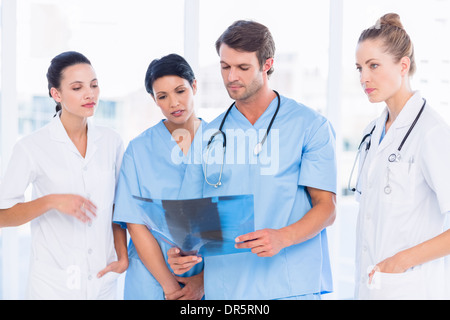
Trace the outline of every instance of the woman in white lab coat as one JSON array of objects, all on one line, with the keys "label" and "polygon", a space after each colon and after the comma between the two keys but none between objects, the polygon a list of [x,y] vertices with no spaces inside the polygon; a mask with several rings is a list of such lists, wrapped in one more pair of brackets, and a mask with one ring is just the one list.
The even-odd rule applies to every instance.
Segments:
[{"label": "woman in white lab coat", "polygon": [[397,14],[388,14],[380,18],[376,25],[362,32],[356,51],[356,65],[360,75],[360,82],[370,102],[386,102],[386,107],[381,116],[367,127],[364,135],[368,134],[363,141],[356,192],[360,203],[357,231],[356,272],[356,299],[450,299],[445,283],[450,274],[443,258],[450,254],[450,231],[444,229],[446,214],[450,212],[450,128],[417,91],[412,91],[409,80],[416,68],[413,45]]},{"label": "woman in white lab coat", "polygon": [[[127,268],[126,235],[119,227],[112,225],[113,203],[116,182],[123,153],[123,144],[119,135],[111,129],[95,125],[88,118],[93,116],[99,97],[98,81],[94,70],[87,58],[78,52],[66,52],[54,57],[47,73],[49,92],[57,104],[55,117],[46,126],[23,138],[15,145],[9,164],[0,185],[0,227],[18,226],[31,221],[31,238],[32,244],[27,299],[115,299],[115,279]],[[25,202],[24,193],[30,183],[33,187],[31,201]]]}]

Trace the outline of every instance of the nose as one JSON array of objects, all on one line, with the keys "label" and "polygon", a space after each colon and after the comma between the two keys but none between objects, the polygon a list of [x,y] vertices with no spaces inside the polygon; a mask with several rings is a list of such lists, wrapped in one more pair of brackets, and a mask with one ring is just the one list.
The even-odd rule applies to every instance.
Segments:
[{"label": "nose", "polygon": [[229,70],[228,76],[228,80],[229,82],[233,82],[239,80],[239,75],[237,69],[233,67],[232,66]]},{"label": "nose", "polygon": [[178,107],[180,103],[179,102],[179,101],[176,96],[171,96],[169,97],[170,101],[169,99],[170,103],[170,107],[173,108]]},{"label": "nose", "polygon": [[360,84],[363,85],[369,82],[370,78],[369,79],[369,74],[363,67],[360,71]]},{"label": "nose", "polygon": [[86,90],[85,95],[85,99],[90,100],[94,99],[96,90],[95,88],[90,88],[90,87]]}]

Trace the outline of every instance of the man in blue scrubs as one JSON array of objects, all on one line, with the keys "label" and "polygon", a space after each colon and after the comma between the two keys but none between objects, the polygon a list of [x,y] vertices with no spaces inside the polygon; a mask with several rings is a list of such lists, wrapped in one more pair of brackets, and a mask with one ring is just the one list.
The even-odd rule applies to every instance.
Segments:
[{"label": "man in blue scrubs", "polygon": [[[251,252],[209,257],[204,258],[205,299],[318,299],[322,294],[332,291],[332,284],[326,229],[335,220],[336,170],[335,147],[335,135],[331,125],[322,115],[293,100],[279,95],[269,87],[269,77],[273,71],[275,45],[268,29],[259,23],[248,21],[237,21],[226,30],[216,42],[224,84],[230,96],[236,102],[227,113],[222,114],[205,128],[203,139],[206,144],[212,134],[217,132],[223,121],[222,131],[226,137],[226,151],[223,155],[223,134],[217,134],[208,150],[204,148],[202,165],[190,166],[183,181],[190,186],[181,189],[186,193],[182,197],[207,197],[225,195],[252,194],[254,198],[255,226],[256,231],[236,238],[236,247],[241,248],[251,248]],[[202,259],[194,257],[182,257],[175,248],[168,252],[168,260],[175,273],[183,273]]]}]

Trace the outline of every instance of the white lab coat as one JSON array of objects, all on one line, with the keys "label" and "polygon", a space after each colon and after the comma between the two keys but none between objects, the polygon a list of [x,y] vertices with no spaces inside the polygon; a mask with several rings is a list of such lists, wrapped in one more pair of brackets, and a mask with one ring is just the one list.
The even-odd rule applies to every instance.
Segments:
[{"label": "white lab coat", "polygon": [[111,262],[117,259],[114,247],[112,229],[112,210],[116,180],[120,167],[123,151],[123,143],[118,134],[106,127],[99,127],[88,121],[88,139],[86,157],[82,157],[68,136],[58,115],[49,124],[20,140],[15,147],[0,187],[0,208],[9,208],[24,200],[24,193],[28,185],[32,184],[32,199],[37,199],[45,195],[57,193],[78,194],[88,198],[97,206],[97,217],[89,224],[83,223],[73,217],[51,209],[31,222],[31,252],[30,269],[27,298],[34,299],[115,299],[116,288],[114,283],[119,274],[109,273],[97,280],[96,274]]},{"label": "white lab coat", "polygon": [[[356,298],[363,299],[437,299],[450,298],[445,286],[450,273],[443,258],[414,267],[401,274],[389,274],[376,272],[372,284],[368,285],[368,274],[375,265],[403,250],[414,246],[438,235],[444,231],[445,214],[450,212],[450,130],[448,126],[428,104],[404,145],[401,151],[402,158],[399,162],[389,163],[388,156],[396,151],[423,104],[422,96],[417,91],[406,105],[392,125],[383,140],[379,143],[381,135],[387,115],[387,108],[376,121],[368,126],[365,133],[369,132],[376,125],[372,138],[371,147],[361,170],[359,186],[361,192],[357,231],[356,266]],[[392,190],[390,194],[385,194],[384,189],[389,184]]]}]

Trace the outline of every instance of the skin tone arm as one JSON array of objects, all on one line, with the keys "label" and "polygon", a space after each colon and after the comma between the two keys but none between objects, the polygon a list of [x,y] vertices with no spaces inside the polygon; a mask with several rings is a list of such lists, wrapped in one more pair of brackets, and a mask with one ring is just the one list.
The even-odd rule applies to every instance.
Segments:
[{"label": "skin tone arm", "polygon": [[236,240],[236,248],[250,248],[252,252],[261,257],[270,257],[279,253],[279,251],[286,247],[304,242],[314,237],[318,234],[325,228],[331,225],[335,219],[335,206],[336,198],[334,193],[312,188],[307,188],[311,198],[312,206],[311,210],[307,212],[303,218],[290,225],[280,229],[263,229],[240,236]]},{"label": "skin tone arm", "polygon": [[[259,230],[240,236],[236,238],[236,248],[251,248],[251,251],[261,257],[270,257],[275,255],[281,250],[286,247],[306,241],[312,238],[334,222],[335,218],[335,212],[336,198],[334,193],[312,188],[306,188],[311,196],[312,208],[305,215],[302,219],[290,225],[280,229],[267,229]],[[181,256],[178,248],[171,248],[168,252],[169,259],[168,260],[175,273],[178,274],[188,271],[194,265],[201,261],[201,257],[191,256]]]},{"label": "skin tone arm", "polygon": [[[202,274],[192,277],[191,276],[193,283],[182,289],[178,281],[179,278],[173,275],[167,266],[159,244],[146,226],[143,225],[127,223],[129,232],[132,238],[139,256],[142,262],[160,284],[162,286],[166,299],[191,299],[189,300],[200,299],[203,295],[203,276]],[[200,287],[197,291],[191,286],[196,286]],[[183,278],[183,281],[189,281],[188,278]]]},{"label": "skin tone arm", "polygon": [[387,273],[402,273],[410,268],[445,256],[450,255],[450,230],[448,230],[429,240],[408,249],[399,252],[393,256],[384,260],[376,265],[369,275],[369,282],[371,282],[373,276],[376,271]]},{"label": "skin tone arm", "polygon": [[126,230],[114,222],[112,225],[113,231],[114,240],[114,244],[118,260],[113,262],[108,265],[96,275],[100,278],[109,272],[122,273],[128,268],[129,260],[128,262],[127,239]]},{"label": "skin tone arm", "polygon": [[61,212],[74,217],[83,222],[89,222],[92,218],[96,216],[96,207],[92,202],[85,198],[77,195],[67,194],[51,194],[29,202],[19,203],[8,209],[0,209],[0,228],[5,227],[13,227],[22,225],[38,217],[51,209],[55,209]]}]

